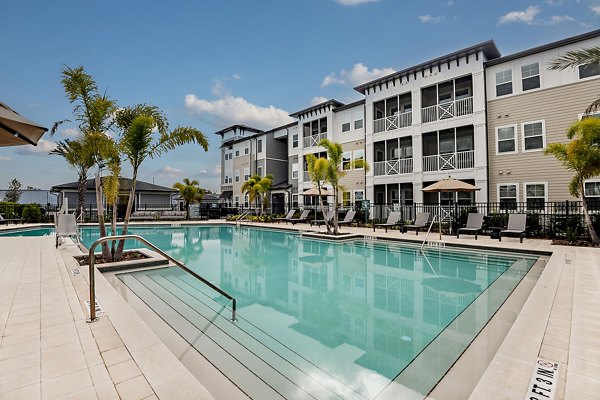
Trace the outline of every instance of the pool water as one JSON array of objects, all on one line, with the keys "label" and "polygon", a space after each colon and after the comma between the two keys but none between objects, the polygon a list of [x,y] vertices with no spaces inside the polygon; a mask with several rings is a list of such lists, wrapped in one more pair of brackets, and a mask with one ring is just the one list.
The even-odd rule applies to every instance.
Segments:
[{"label": "pool water", "polygon": [[[529,256],[427,248],[423,255],[416,247],[401,243],[355,241],[340,243],[301,238],[298,234],[274,230],[241,228],[229,226],[196,226],[168,227],[131,227],[129,233],[141,235],[238,299],[238,323],[235,327],[260,340],[275,352],[297,359],[303,374],[318,380],[332,380],[327,385],[337,398],[394,398],[409,392],[420,398],[428,393],[500,306],[538,258]],[[206,287],[172,268],[123,274],[129,279],[148,280],[152,285],[165,281],[174,288],[171,294],[183,298],[182,283],[225,306],[230,305]],[[81,239],[87,247],[98,238],[97,229],[83,228]],[[213,307],[225,317],[229,318],[227,311]],[[127,248],[140,247],[132,241]],[[237,384],[235,376],[228,377]]]},{"label": "pool water", "polygon": [[0,231],[0,237],[23,237],[46,236],[50,236],[54,234],[54,228],[48,228],[21,229],[13,230],[9,230],[5,232]]}]

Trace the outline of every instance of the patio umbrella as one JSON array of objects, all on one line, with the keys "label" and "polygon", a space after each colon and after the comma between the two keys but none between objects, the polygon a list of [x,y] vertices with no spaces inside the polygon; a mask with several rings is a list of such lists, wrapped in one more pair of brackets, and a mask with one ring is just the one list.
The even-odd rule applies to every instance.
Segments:
[{"label": "patio umbrella", "polygon": [[[319,191],[317,187],[314,187],[302,193],[301,194],[301,195],[308,196],[319,196]],[[333,196],[334,194],[330,192],[323,188],[321,190],[321,196]]]},{"label": "patio umbrella", "polygon": [[[462,181],[453,178],[449,176],[449,177],[441,180],[422,189],[423,192],[438,192],[436,193],[445,192],[473,192],[481,189],[478,187]],[[441,212],[442,214],[441,200],[439,203],[439,215],[438,219],[439,231],[440,241],[442,237],[441,228]]]},{"label": "patio umbrella", "polygon": [[5,104],[0,101],[0,147],[7,146],[25,145],[30,144],[35,146],[41,137],[48,129],[37,124],[29,120],[18,113]]}]

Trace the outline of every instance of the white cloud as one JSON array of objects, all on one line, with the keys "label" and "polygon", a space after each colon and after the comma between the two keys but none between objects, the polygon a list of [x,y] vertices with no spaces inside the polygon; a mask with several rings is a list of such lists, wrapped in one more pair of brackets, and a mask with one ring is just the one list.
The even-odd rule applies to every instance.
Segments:
[{"label": "white cloud", "polygon": [[533,25],[535,21],[535,17],[541,12],[540,8],[536,6],[529,6],[523,11],[512,11],[504,15],[499,18],[499,24],[518,23],[525,23],[529,25]]},{"label": "white cloud", "polygon": [[435,24],[444,21],[445,17],[443,16],[436,16],[426,15],[422,15],[418,17],[418,18],[421,23],[431,23]]},{"label": "white cloud", "polygon": [[199,175],[218,176],[220,177],[221,173],[221,165],[217,163],[211,171],[207,170],[201,170],[199,171]]},{"label": "white cloud", "polygon": [[381,0],[335,0],[337,3],[346,6],[355,6],[363,4],[377,2]]},{"label": "white cloud", "polygon": [[66,128],[61,131],[61,132],[63,136],[70,137],[77,137],[82,133],[76,128]]},{"label": "white cloud", "polygon": [[448,0],[447,2],[447,6],[449,6],[449,7],[454,5],[454,1],[452,0]]},{"label": "white cloud", "polygon": [[546,0],[545,3],[552,6],[562,6],[565,2],[567,0]]},{"label": "white cloud", "polygon": [[575,19],[567,15],[560,16],[556,15],[550,18],[550,20],[544,21],[543,20],[544,24],[551,25],[558,24],[564,22],[571,22]]},{"label": "white cloud", "polygon": [[311,105],[312,106],[328,101],[329,99],[325,97],[321,96],[316,96],[312,98],[310,103]]},{"label": "white cloud", "polygon": [[326,76],[321,84],[321,88],[334,84],[349,84],[355,86],[393,73],[395,70],[391,68],[384,68],[380,69],[376,68],[369,70],[369,68],[361,63],[356,63],[350,71],[343,70],[337,75],[333,73]]},{"label": "white cloud", "polygon": [[184,171],[167,165],[165,167],[158,171],[158,175],[161,177],[165,177],[174,178],[182,176],[184,173]]},{"label": "white cloud", "polygon": [[8,156],[0,156],[0,161],[8,161],[12,160],[12,158]]},{"label": "white cloud", "polygon": [[288,112],[284,110],[271,105],[266,107],[254,104],[241,97],[234,96],[226,92],[223,96],[213,100],[200,99],[194,94],[188,94],[185,98],[185,107],[188,112],[212,123],[217,127],[221,128],[227,125],[238,124],[244,124],[258,128],[267,129],[286,124],[293,121]]},{"label": "white cloud", "polygon": [[590,8],[595,14],[600,15],[600,5],[596,5],[594,6],[590,6]]},{"label": "white cloud", "polygon": [[213,86],[211,89],[211,94],[216,97],[222,97],[230,94],[228,90],[225,86],[223,81],[219,79],[215,79]]},{"label": "white cloud", "polygon": [[39,156],[48,155],[48,153],[56,148],[57,144],[54,142],[43,139],[40,139],[37,144],[37,146],[29,145],[19,146],[16,152],[20,154],[27,155],[34,155]]},{"label": "white cloud", "polygon": [[240,74],[236,73],[235,72],[232,76],[233,79],[236,80],[240,80],[241,78]]}]

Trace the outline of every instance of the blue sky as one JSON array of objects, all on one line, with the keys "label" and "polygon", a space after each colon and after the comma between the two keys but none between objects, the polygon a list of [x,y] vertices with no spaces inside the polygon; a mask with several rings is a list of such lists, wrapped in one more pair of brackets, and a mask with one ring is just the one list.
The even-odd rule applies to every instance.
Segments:
[{"label": "blue sky", "polygon": [[[243,123],[261,128],[269,128],[289,121],[287,114],[301,109],[322,98],[334,98],[346,102],[361,98],[351,87],[374,78],[489,39],[494,39],[503,55],[595,29],[600,26],[600,0],[493,1],[485,0],[422,0],[418,1],[382,0],[282,0],[112,1],[90,2],[80,1],[14,1],[3,5],[3,59],[0,77],[0,100],[34,121],[50,127],[54,121],[73,117],[59,80],[62,67],[82,65],[120,106],[146,102],[156,105],[166,113],[172,126],[191,125],[203,131],[211,142],[208,153],[195,146],[185,146],[157,159],[147,161],[141,166],[140,179],[169,186],[185,177],[198,179],[204,188],[218,189],[219,137],[213,132],[233,123]],[[45,188],[77,179],[61,157],[46,155],[55,141],[78,135],[76,123],[63,125],[55,136],[46,135],[38,147],[0,148],[0,188],[5,188],[14,177],[24,185]]]}]

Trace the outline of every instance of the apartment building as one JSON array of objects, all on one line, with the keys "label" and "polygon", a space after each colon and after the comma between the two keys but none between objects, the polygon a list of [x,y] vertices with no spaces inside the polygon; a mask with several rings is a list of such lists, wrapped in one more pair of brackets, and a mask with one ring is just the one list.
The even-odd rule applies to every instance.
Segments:
[{"label": "apartment building", "polygon": [[[568,182],[571,176],[553,157],[544,155],[543,150],[549,142],[567,141],[565,131],[570,124],[583,116],[585,109],[600,94],[600,67],[596,65],[561,71],[547,70],[548,61],[571,50],[600,45],[600,29],[507,56],[502,56],[493,41],[487,41],[402,70],[355,87],[364,98],[348,105],[332,99],[290,114],[297,121],[265,132],[239,124],[216,133],[222,135],[222,191],[229,204],[245,204],[240,188],[248,173],[273,174],[277,179],[271,203],[291,207],[316,204],[316,197],[301,196],[304,191],[314,186],[307,172],[306,155],[311,154],[326,157],[326,152],[318,143],[325,138],[341,144],[344,151],[343,164],[349,166],[353,160],[366,160],[371,169],[349,169],[341,184],[344,189],[339,200],[347,206],[365,198],[376,204],[389,204],[389,209],[418,203],[471,204],[475,202],[527,202],[533,205],[545,201],[561,201],[572,199],[568,192]],[[449,176],[477,185],[481,190],[474,193],[422,193],[421,188]],[[600,197],[600,179],[586,181],[586,195]],[[259,137],[264,137],[267,151],[258,149]],[[277,163],[268,163],[269,158],[277,158]],[[271,156],[269,148],[277,150]]]},{"label": "apartment building", "polygon": [[[506,204],[527,203],[527,208],[536,209],[548,201],[576,200],[569,194],[568,185],[573,174],[565,169],[553,156],[543,154],[548,143],[567,142],[566,131],[571,124],[581,118],[587,107],[600,96],[600,65],[588,65],[562,71],[548,70],[550,61],[571,51],[600,45],[600,30],[583,34],[492,60],[486,63],[486,73],[488,120],[488,157],[490,201]],[[600,178],[586,182],[586,196],[600,197]]]}]

